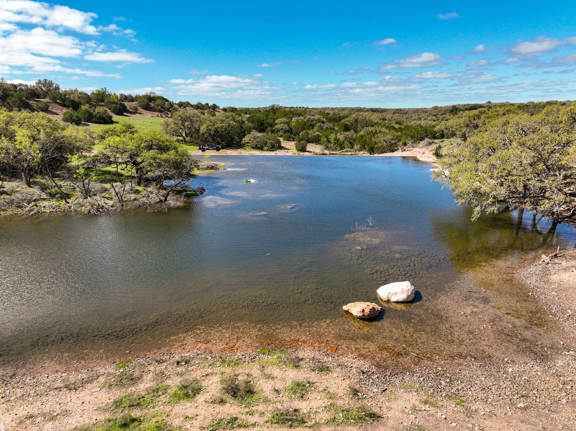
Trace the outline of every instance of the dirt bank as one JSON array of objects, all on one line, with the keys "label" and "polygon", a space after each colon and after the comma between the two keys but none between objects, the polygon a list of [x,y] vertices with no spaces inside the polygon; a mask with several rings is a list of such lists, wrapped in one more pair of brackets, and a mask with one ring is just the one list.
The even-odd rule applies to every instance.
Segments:
[{"label": "dirt bank", "polygon": [[[369,153],[360,151],[328,151],[323,146],[316,144],[308,144],[308,148],[306,152],[296,152],[294,142],[284,141],[281,150],[273,151],[263,151],[244,149],[224,149],[217,152],[211,151],[203,153],[199,151],[190,153],[194,156],[207,155],[226,155],[230,156],[247,155],[288,156],[338,155],[369,156]],[[423,162],[434,163],[438,160],[434,155],[434,145],[422,145],[421,147],[409,148],[392,152],[372,155],[375,157],[410,157],[415,158]]]}]

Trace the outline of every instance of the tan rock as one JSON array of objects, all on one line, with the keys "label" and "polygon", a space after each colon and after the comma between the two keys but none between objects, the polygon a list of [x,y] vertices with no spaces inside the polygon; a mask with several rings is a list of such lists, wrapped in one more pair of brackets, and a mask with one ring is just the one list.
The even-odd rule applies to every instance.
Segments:
[{"label": "tan rock", "polygon": [[382,307],[374,303],[368,302],[354,302],[343,306],[343,310],[347,312],[360,319],[369,319],[375,317],[382,311]]}]

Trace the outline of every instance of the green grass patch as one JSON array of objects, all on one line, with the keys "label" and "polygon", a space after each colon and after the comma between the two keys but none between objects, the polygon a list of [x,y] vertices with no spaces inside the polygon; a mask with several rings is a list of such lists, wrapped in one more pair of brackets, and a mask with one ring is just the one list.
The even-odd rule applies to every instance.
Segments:
[{"label": "green grass patch", "polygon": [[[142,115],[121,116],[115,115],[113,117],[114,124],[131,124],[140,132],[162,132],[163,128],[164,118],[156,116]],[[89,128],[93,130],[103,129],[112,125],[102,124],[90,124]]]},{"label": "green grass patch", "polygon": [[327,424],[340,426],[361,425],[374,422],[380,418],[379,415],[369,410],[363,406],[343,407],[332,404],[328,406],[328,410],[330,411],[331,415],[327,422]]},{"label": "green grass patch", "polygon": [[438,403],[435,398],[429,397],[427,397],[421,400],[421,404],[431,407],[438,407]]},{"label": "green grass patch", "polygon": [[358,389],[354,387],[349,387],[349,391],[348,391],[351,398],[356,399],[362,399],[366,397],[366,396],[363,392]]},{"label": "green grass patch", "polygon": [[258,400],[258,395],[257,390],[251,378],[249,377],[239,377],[236,373],[222,378],[221,382],[222,392],[242,405],[250,405],[254,403]]},{"label": "green grass patch", "polygon": [[232,358],[221,358],[219,361],[219,366],[225,368],[235,368],[240,367],[243,363],[241,360]]},{"label": "green grass patch", "polygon": [[116,410],[126,410],[132,408],[149,408],[153,406],[161,396],[168,392],[168,385],[159,384],[151,388],[143,394],[127,394],[118,398],[112,402],[112,408]]},{"label": "green grass patch", "polygon": [[274,349],[268,346],[265,346],[257,350],[259,354],[267,356],[259,361],[260,366],[271,366],[291,368],[298,368],[299,364],[297,360],[290,355],[286,350],[282,349]]},{"label": "green grass patch", "polygon": [[194,379],[188,381],[184,381],[175,386],[170,393],[169,398],[169,402],[173,404],[192,400],[198,396],[201,392],[203,388],[201,384],[198,380]]},{"label": "green grass patch", "polygon": [[306,420],[303,414],[297,409],[281,409],[273,411],[270,417],[267,421],[268,424],[278,425],[290,428],[300,427],[307,424]]},{"label": "green grass patch", "polygon": [[74,431],[177,431],[177,428],[172,427],[163,419],[153,419],[147,420],[137,416],[129,415],[125,415],[120,417],[108,419],[89,426],[84,426],[75,428]]},{"label": "green grass patch", "polygon": [[330,371],[331,369],[326,363],[319,361],[315,361],[310,367],[311,371],[313,371],[319,373],[326,373]]},{"label": "green grass patch", "polygon": [[231,430],[249,428],[255,425],[244,420],[243,420],[236,416],[229,416],[229,417],[217,419],[207,425],[205,429],[209,431]]},{"label": "green grass patch", "polygon": [[125,360],[127,361],[122,361],[116,364],[115,367],[117,370],[121,370],[126,368],[130,366],[132,363],[132,361],[130,360]]},{"label": "green grass patch", "polygon": [[308,381],[300,380],[296,380],[291,383],[285,390],[285,391],[289,398],[293,399],[302,400],[306,398],[306,397],[311,391],[313,387],[313,383]]},{"label": "green grass patch", "polygon": [[463,407],[465,404],[465,400],[461,397],[459,395],[455,394],[452,398],[453,401],[455,406],[459,407]]}]

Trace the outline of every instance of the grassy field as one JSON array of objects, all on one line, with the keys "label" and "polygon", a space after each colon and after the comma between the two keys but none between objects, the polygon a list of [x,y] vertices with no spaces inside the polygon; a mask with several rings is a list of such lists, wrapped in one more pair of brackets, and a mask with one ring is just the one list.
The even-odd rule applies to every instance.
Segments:
[{"label": "grassy field", "polygon": [[[163,128],[163,123],[164,119],[160,117],[144,115],[124,116],[118,116],[114,115],[113,119],[115,123],[124,124],[132,124],[137,130],[142,132],[151,131],[155,131],[162,132]],[[109,125],[91,124],[89,127],[93,129],[97,129],[105,127],[109,127]]]},{"label": "grassy field", "polygon": [[[164,118],[160,117],[145,115],[121,116],[113,115],[114,124],[131,124],[136,128],[138,132],[163,132],[163,126]],[[189,151],[198,151],[198,146],[191,144],[179,144],[185,149]],[[88,127],[93,130],[96,130],[112,126],[110,125],[98,124],[90,124]],[[100,151],[102,145],[98,144],[94,146],[94,151]]]}]

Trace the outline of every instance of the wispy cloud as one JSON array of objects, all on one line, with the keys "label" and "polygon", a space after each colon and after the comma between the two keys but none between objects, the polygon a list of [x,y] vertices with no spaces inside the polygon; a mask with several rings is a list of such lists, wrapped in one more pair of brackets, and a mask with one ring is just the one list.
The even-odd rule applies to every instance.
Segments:
[{"label": "wispy cloud", "polygon": [[486,50],[486,48],[484,44],[479,44],[474,48],[474,52],[477,53],[484,53]]},{"label": "wispy cloud", "polygon": [[86,60],[98,62],[111,62],[134,63],[150,63],[154,61],[144,57],[137,53],[130,52],[123,50],[119,51],[111,52],[96,52],[83,56]]},{"label": "wispy cloud", "polygon": [[430,72],[425,72],[415,75],[416,78],[421,79],[447,79],[451,77],[452,76],[450,73],[446,72],[438,72],[428,71]]},{"label": "wispy cloud", "polygon": [[200,78],[186,79],[173,79],[169,82],[176,90],[179,95],[191,95],[217,98],[228,99],[248,99],[258,97],[264,97],[270,95],[273,90],[272,86],[259,75],[247,76],[221,75],[208,75]]},{"label": "wispy cloud", "polygon": [[424,52],[424,53],[417,55],[398,60],[393,63],[385,65],[381,67],[381,71],[386,70],[398,68],[415,68],[428,67],[437,65],[441,64],[441,59],[440,55],[435,53],[429,52]]},{"label": "wispy cloud", "polygon": [[393,45],[397,43],[397,40],[389,37],[390,38],[386,38],[376,41],[374,44],[377,46],[384,46]]},{"label": "wispy cloud", "polygon": [[455,12],[451,12],[447,13],[441,13],[437,15],[437,18],[440,20],[452,20],[460,18],[460,17],[459,13]]},{"label": "wispy cloud", "polygon": [[162,94],[166,90],[164,87],[160,86],[156,86],[154,87],[147,87],[128,89],[120,90],[119,93],[136,95],[149,94]]},{"label": "wispy cloud", "polygon": [[513,47],[511,51],[514,54],[523,56],[524,55],[532,55],[546,53],[551,51],[566,43],[572,43],[570,38],[565,41],[544,37],[540,37],[532,41],[520,42]]}]

